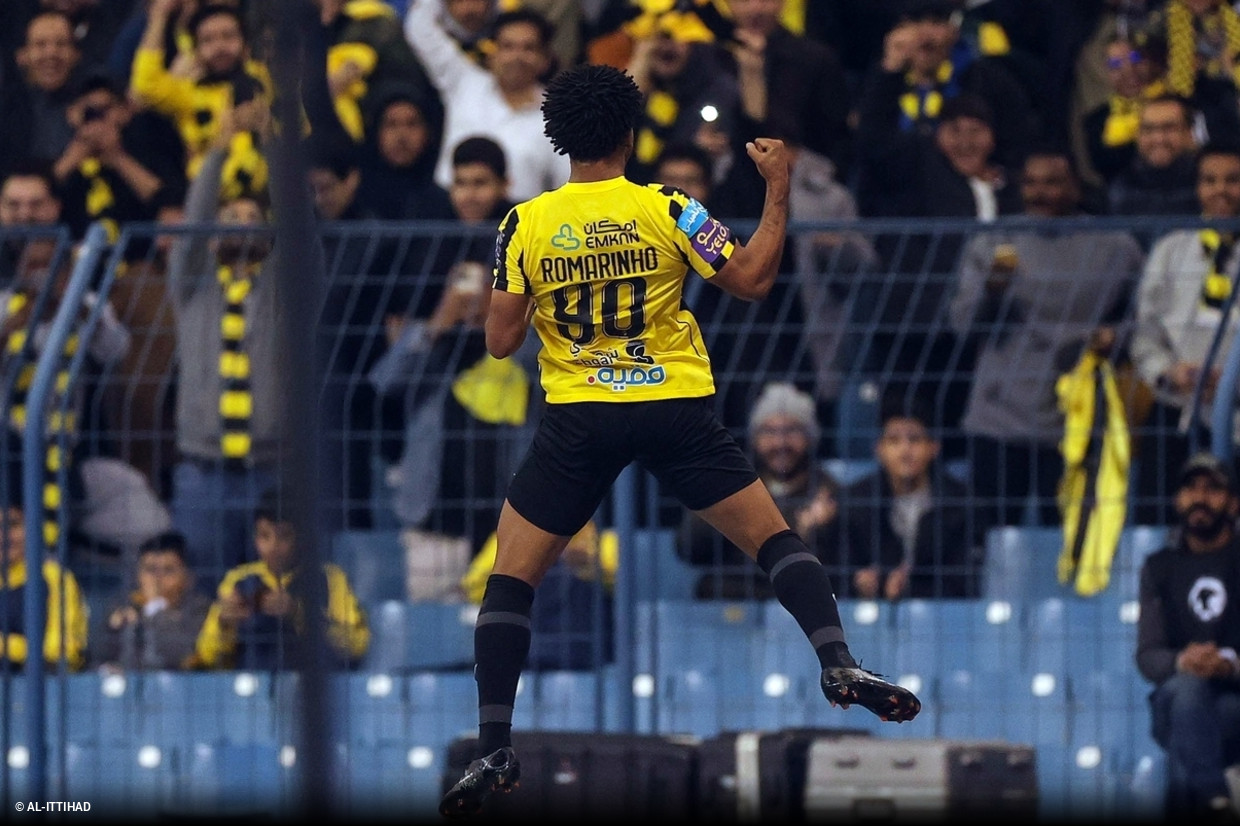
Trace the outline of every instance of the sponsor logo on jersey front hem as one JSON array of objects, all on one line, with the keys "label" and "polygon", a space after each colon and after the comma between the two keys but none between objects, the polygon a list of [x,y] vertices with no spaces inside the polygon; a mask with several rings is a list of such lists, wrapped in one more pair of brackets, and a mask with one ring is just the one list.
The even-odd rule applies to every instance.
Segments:
[{"label": "sponsor logo on jersey front hem", "polygon": [[665,369],[661,366],[647,367],[602,367],[587,376],[586,380],[588,384],[610,386],[611,391],[622,392],[631,387],[635,387],[661,384],[666,380]]}]

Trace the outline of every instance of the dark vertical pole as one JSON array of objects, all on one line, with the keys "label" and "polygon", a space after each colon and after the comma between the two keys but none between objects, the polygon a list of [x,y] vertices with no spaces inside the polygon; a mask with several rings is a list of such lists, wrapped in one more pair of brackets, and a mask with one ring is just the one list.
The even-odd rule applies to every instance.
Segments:
[{"label": "dark vertical pole", "polygon": [[295,527],[304,576],[306,655],[300,665],[297,762],[302,789],[297,798],[302,814],[330,818],[335,814],[332,757],[333,740],[328,658],[323,612],[309,607],[327,605],[326,580],[318,575],[324,558],[315,517],[319,492],[319,389],[321,382],[317,340],[323,274],[321,256],[315,254],[318,243],[307,187],[302,142],[301,91],[303,70],[324,71],[324,67],[304,67],[302,59],[304,4],[299,0],[281,0],[276,16],[272,74],[275,87],[275,136],[271,154],[275,234],[280,302],[282,364],[287,365],[284,446],[282,453],[282,486]]}]

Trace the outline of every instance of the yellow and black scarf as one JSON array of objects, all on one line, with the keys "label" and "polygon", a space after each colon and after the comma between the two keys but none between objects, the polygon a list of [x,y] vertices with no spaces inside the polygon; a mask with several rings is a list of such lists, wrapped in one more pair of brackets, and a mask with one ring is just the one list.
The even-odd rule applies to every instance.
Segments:
[{"label": "yellow and black scarf", "polygon": [[900,97],[899,102],[901,113],[900,126],[902,131],[908,131],[922,121],[936,121],[940,115],[944,101],[959,94],[960,90],[955,65],[949,60],[944,60],[938,68],[932,83],[921,83],[910,73],[905,74],[905,85],[907,89]]},{"label": "yellow and black scarf", "polygon": [[219,413],[221,418],[220,449],[226,464],[235,468],[243,468],[251,450],[250,420],[253,404],[250,381],[250,362],[245,348],[246,326],[246,305],[259,264],[249,264],[243,274],[238,275],[236,266],[220,266],[216,274],[224,292],[225,308],[221,318],[221,349],[219,361],[220,385]]},{"label": "yellow and black scarf", "polygon": [[1059,485],[1059,505],[1063,520],[1063,543],[1057,562],[1057,580],[1064,585],[1071,583],[1078,596],[1093,596],[1108,587],[1112,562],[1125,522],[1131,443],[1125,408],[1111,362],[1088,349],[1072,370],[1058,378],[1056,392],[1060,409],[1064,416],[1064,431],[1060,447],[1065,469]]},{"label": "yellow and black scarf", "polygon": [[[63,492],[59,480],[62,467],[67,468],[71,459],[71,452],[61,450],[61,442],[68,445],[76,429],[76,414],[70,410],[61,412],[55,400],[63,398],[69,388],[69,364],[79,347],[79,337],[75,329],[65,342],[54,387],[54,405],[47,422],[48,440],[44,466],[43,501],[43,540],[46,548],[52,549],[60,537],[60,513],[63,506]],[[28,337],[29,326],[11,332],[5,346],[6,357],[22,364],[13,386],[9,413],[11,426],[24,430],[27,420],[26,399],[35,375],[37,356],[33,344]],[[15,293],[8,299],[7,314],[11,318],[25,308],[29,300],[25,294]]]},{"label": "yellow and black scarf", "polygon": [[1163,94],[1168,90],[1162,81],[1156,81],[1143,89],[1138,97],[1132,98],[1113,94],[1109,100],[1109,112],[1103,128],[1102,143],[1108,147],[1126,146],[1135,142],[1139,128],[1139,113],[1143,103]]},{"label": "yellow and black scarf", "polygon": [[655,90],[647,96],[644,117],[636,133],[634,152],[635,159],[641,164],[652,165],[658,160],[679,113],[679,104],[670,93]]},{"label": "yellow and black scarf", "polygon": [[[1219,57],[1214,57],[1199,65],[1197,47],[1199,38],[1222,39],[1222,48],[1236,60],[1240,55],[1240,17],[1228,3],[1219,3],[1216,9],[1198,18],[1179,0],[1170,0],[1166,8],[1167,80],[1171,92],[1186,97],[1192,97],[1198,74],[1216,77],[1222,76],[1226,71],[1224,63]],[[1233,71],[1233,81],[1240,83],[1240,64]]]},{"label": "yellow and black scarf", "polygon": [[1210,267],[1202,283],[1200,299],[1202,306],[1213,309],[1221,309],[1230,295],[1233,287],[1231,278],[1226,272],[1227,263],[1235,245],[1235,239],[1231,233],[1221,233],[1212,229],[1204,229],[1199,232],[1203,252]]},{"label": "yellow and black scarf", "polygon": [[101,162],[96,158],[87,158],[80,163],[78,169],[87,182],[87,190],[85,208],[92,220],[101,223],[105,228],[109,243],[115,243],[119,237],[119,224],[116,212],[116,199],[110,184],[102,174],[103,170]]}]

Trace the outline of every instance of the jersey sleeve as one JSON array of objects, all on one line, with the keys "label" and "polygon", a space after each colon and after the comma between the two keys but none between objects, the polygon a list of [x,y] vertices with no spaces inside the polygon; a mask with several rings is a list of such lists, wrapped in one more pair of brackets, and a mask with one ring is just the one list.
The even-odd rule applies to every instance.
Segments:
[{"label": "jersey sleeve", "polygon": [[523,268],[524,263],[521,258],[522,245],[512,243],[519,229],[521,215],[514,206],[501,223],[496,240],[495,255],[494,288],[505,292],[530,295],[531,289],[528,278]]},{"label": "jersey sleeve", "polygon": [[703,205],[679,189],[672,187],[661,187],[660,191],[669,197],[669,212],[674,222],[672,234],[677,245],[685,255],[690,267],[704,277],[709,278],[721,270],[735,251],[736,242],[731,229],[710,215]]}]

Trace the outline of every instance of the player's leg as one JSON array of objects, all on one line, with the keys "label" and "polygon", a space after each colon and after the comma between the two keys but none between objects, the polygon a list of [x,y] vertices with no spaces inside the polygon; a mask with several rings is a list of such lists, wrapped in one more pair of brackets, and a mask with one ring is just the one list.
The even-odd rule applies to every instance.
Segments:
[{"label": "player's leg", "polygon": [[821,562],[794,531],[790,530],[762,481],[757,481],[697,513],[755,560],[769,577],[777,599],[796,620],[816,652],[822,669],[821,686],[828,700],[845,707],[856,702],[884,719],[899,722],[912,719],[920,710],[920,701],[908,690],[858,666],[848,647],[832,585]]},{"label": "player's leg", "polygon": [[511,743],[512,718],[518,681],[532,642],[530,618],[536,585],[560,555],[570,538],[544,531],[519,514],[506,500],[498,522],[496,563],[486,585],[475,628],[475,678],[478,694],[479,758],[471,762],[464,775],[444,797],[439,811],[446,816],[463,816],[477,812],[491,792],[512,790],[520,778],[520,767]]},{"label": "player's leg", "polygon": [[798,623],[814,649],[821,664],[823,693],[834,703],[862,705],[884,719],[900,721],[911,719],[920,710],[920,702],[907,690],[859,668],[848,649],[832,585],[822,563],[788,525],[746,454],[715,416],[710,400],[677,400],[648,406],[641,433],[651,434],[653,445],[639,457],[666,489],[758,563],[770,579],[777,599]]},{"label": "player's leg", "polygon": [[600,422],[604,433],[619,430],[607,424],[607,411],[593,411],[600,405],[552,405],[547,409],[526,457],[512,480],[498,523],[496,561],[488,579],[475,628],[475,673],[479,704],[479,758],[471,763],[464,775],[440,802],[440,813],[450,817],[475,814],[493,791],[510,791],[521,774],[511,742],[511,725],[517,685],[530,648],[533,591],[573,536],[591,518],[607,490],[625,464],[624,454],[592,430]]}]

